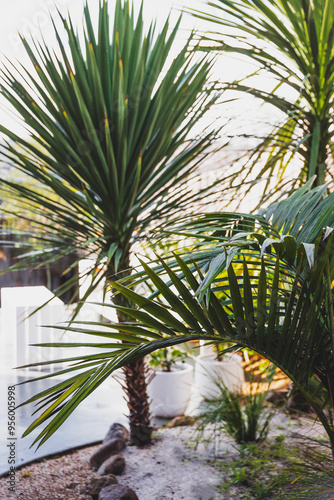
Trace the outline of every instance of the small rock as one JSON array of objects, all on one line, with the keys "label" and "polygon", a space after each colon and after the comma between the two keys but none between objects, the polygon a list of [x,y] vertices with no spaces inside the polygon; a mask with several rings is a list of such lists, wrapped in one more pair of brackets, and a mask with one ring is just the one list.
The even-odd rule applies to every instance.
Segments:
[{"label": "small rock", "polygon": [[138,497],[134,491],[128,487],[123,485],[111,485],[101,490],[98,500],[139,500]]},{"label": "small rock", "polygon": [[100,492],[102,489],[114,484],[117,484],[117,479],[114,475],[110,474],[102,477],[97,475],[94,475],[90,483],[90,493],[92,496],[93,500],[97,500]]},{"label": "small rock", "polygon": [[90,459],[90,463],[93,468],[98,469],[107,459],[113,455],[117,454],[125,448],[126,444],[124,440],[118,438],[112,440],[98,448],[98,450],[91,455]]},{"label": "small rock", "polygon": [[72,482],[66,485],[67,490],[68,489],[75,489],[77,485],[77,483],[73,482]]},{"label": "small rock", "polygon": [[145,478],[149,478],[155,475],[151,472],[148,472],[146,473],[141,477]]},{"label": "small rock", "polygon": [[110,441],[117,438],[122,439],[125,441],[127,441],[129,437],[129,432],[123,425],[118,423],[115,423],[111,425],[111,426],[103,441],[103,445]]},{"label": "small rock", "polygon": [[122,474],[125,468],[126,462],[123,456],[119,455],[114,455],[107,459],[100,467],[97,472],[97,474],[102,476],[107,474],[111,474],[118,475]]},{"label": "small rock", "polygon": [[167,428],[171,428],[179,426],[186,426],[194,424],[195,418],[191,416],[179,416],[174,418],[166,425]]}]

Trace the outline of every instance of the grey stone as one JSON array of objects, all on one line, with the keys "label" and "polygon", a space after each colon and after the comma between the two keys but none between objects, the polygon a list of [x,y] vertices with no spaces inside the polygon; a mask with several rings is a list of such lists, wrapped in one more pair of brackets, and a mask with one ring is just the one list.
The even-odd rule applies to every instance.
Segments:
[{"label": "grey stone", "polygon": [[126,442],[122,439],[117,438],[112,440],[107,443],[102,445],[94,452],[90,458],[90,463],[93,468],[97,469],[110,457],[117,454],[125,448]]},{"label": "grey stone", "polygon": [[90,485],[90,493],[92,496],[93,500],[98,500],[98,498],[100,491],[104,488],[113,484],[117,484],[118,483],[117,479],[114,475],[110,474],[102,477],[98,475],[94,475],[91,480]]},{"label": "grey stone", "polygon": [[102,476],[107,474],[111,474],[118,475],[122,474],[125,468],[126,464],[126,462],[123,456],[119,455],[114,455],[109,458],[104,462],[103,463],[98,470],[97,473],[98,474]]},{"label": "grey stone", "polygon": [[138,497],[134,491],[128,487],[123,485],[111,485],[101,490],[98,500],[139,500]]},{"label": "grey stone", "polygon": [[150,478],[154,476],[155,475],[151,472],[148,472],[146,473],[141,477],[146,478]]},{"label": "grey stone", "polygon": [[105,444],[111,440],[114,439],[119,438],[125,440],[123,441],[127,441],[129,437],[129,432],[123,425],[118,423],[113,423],[110,427],[108,432],[105,437],[103,441],[103,444]]}]

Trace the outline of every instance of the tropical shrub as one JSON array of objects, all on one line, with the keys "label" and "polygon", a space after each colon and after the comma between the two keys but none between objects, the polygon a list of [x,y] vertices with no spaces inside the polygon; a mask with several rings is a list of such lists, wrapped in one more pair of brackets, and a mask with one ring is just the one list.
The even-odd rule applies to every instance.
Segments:
[{"label": "tropical shrub", "polygon": [[[27,131],[26,137],[0,125],[6,140],[1,146],[2,159],[39,185],[39,190],[30,184],[20,182],[20,177],[1,179],[2,214],[31,222],[31,238],[38,244],[35,252],[28,252],[15,269],[47,264],[70,254],[77,256],[73,265],[81,259],[88,259],[92,266],[81,276],[90,284],[76,312],[101,283],[130,273],[130,259],[134,245],[147,240],[151,229],[200,201],[214,186],[193,192],[190,180],[194,177],[198,163],[207,156],[216,133],[207,129],[195,137],[192,130],[218,96],[208,90],[206,83],[212,62],[207,56],[195,57],[190,49],[191,36],[174,58],[169,58],[181,20],[169,32],[169,20],[158,33],[153,22],[146,31],[141,10],[136,18],[128,1],[116,0],[114,22],[110,21],[108,1],[99,2],[98,28],[94,29],[88,6],[84,8],[84,25],[81,32],[77,32],[70,18],[60,18],[64,30],[54,27],[57,43],[54,51],[43,42],[29,42],[22,37],[22,42],[33,68],[19,66],[9,62],[1,74],[1,93],[12,107]],[[125,367],[132,439],[141,445],[150,440],[151,431],[147,400],[144,362],[139,360]],[[107,376],[104,368],[96,366],[103,357],[92,355],[90,361],[81,366],[89,369],[84,378],[89,393]],[[57,294],[65,293],[79,277],[75,272],[73,278],[58,289]],[[126,298],[116,297],[120,305],[130,305]],[[128,317],[119,309],[119,321],[125,321]],[[118,339],[129,340],[127,335],[120,333]],[[116,344],[122,353],[123,347]]]},{"label": "tropical shrub", "polygon": [[[332,208],[334,193],[324,198],[327,186],[312,188],[309,181],[306,186],[287,199],[272,206],[257,216],[228,213],[205,214],[188,220],[174,229],[175,233],[194,235],[197,241],[201,237],[204,243],[203,250],[197,245],[196,251],[174,256],[168,261],[160,259],[160,267],[154,269],[143,263],[144,272],[166,304],[152,297],[146,298],[120,283],[113,283],[113,287],[139,307],[135,308],[122,306],[121,310],[135,319],[137,323],[111,324],[107,332],[101,332],[95,324],[72,330],[101,335],[109,340],[118,338],[118,331],[127,332],[130,344],[116,345],[100,344],[107,349],[104,358],[93,362],[102,371],[97,376],[98,383],[115,370],[158,349],[197,339],[212,343],[225,341],[234,342],[236,347],[246,347],[266,357],[288,375],[309,401],[326,431],[334,452],[333,403],[332,398],[334,381],[333,316],[332,286],[334,275],[333,239],[334,217]],[[37,438],[44,442],[85,396],[85,390],[93,389],[87,381],[91,370],[81,371],[91,358],[83,355],[76,359],[80,373],[72,376],[65,383],[30,399],[43,407],[43,414],[28,429],[27,434],[52,415],[54,417]],[[312,392],[308,383],[315,376],[324,390]],[[169,278],[169,284],[160,276],[162,272]],[[323,392],[328,396],[325,400],[320,396]]]}]

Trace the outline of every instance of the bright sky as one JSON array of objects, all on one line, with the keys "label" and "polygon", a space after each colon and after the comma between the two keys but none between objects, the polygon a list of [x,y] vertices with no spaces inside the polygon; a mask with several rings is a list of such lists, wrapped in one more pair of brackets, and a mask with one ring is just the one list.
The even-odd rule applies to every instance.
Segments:
[{"label": "bright sky", "polygon": [[[40,38],[42,32],[45,41],[51,47],[56,45],[50,16],[50,12],[54,19],[58,19],[57,9],[65,15],[69,12],[74,24],[80,31],[83,8],[85,0],[13,0],[6,3],[6,7],[2,9],[2,14],[0,18],[0,61],[3,62],[7,58],[16,65],[16,61],[26,64],[28,59],[19,37],[19,33],[26,37]],[[147,26],[155,18],[160,26],[165,22],[170,12],[172,22],[178,18],[180,11],[187,3],[193,7],[206,5],[204,0],[144,0],[144,17],[147,21]],[[184,17],[183,26],[185,31],[180,31],[180,39],[186,36],[186,30],[190,30],[197,24],[195,19],[188,15]],[[17,123],[9,117],[7,111],[2,111],[2,123],[9,127],[17,129]],[[87,0],[92,15],[97,17],[99,0]],[[140,0],[133,0],[134,7],[138,10],[141,4]],[[112,11],[113,0],[109,0],[110,6]],[[1,109],[3,109],[3,102],[0,98]]]},{"label": "bright sky", "polygon": [[[26,36],[31,32],[34,37],[41,30],[47,41],[52,39],[52,27],[49,15],[50,11],[56,18],[56,6],[64,15],[68,10],[75,24],[79,26],[82,15],[84,0],[15,0],[7,3],[6,7],[2,9],[2,15],[0,19],[0,46],[3,53],[10,57],[19,57],[22,52],[20,41],[17,33],[19,32]],[[165,21],[170,11],[172,10],[172,19],[176,19],[179,11],[186,5],[196,8],[196,6],[205,6],[205,0],[144,0],[144,14],[149,23],[151,19],[157,18],[161,22]],[[98,8],[99,0],[87,0],[92,13],[97,12]],[[188,20],[184,24],[190,28],[197,23],[193,18],[187,16]],[[133,0],[135,8],[139,9],[140,4],[140,0]],[[110,7],[114,2],[110,0]]]},{"label": "bright sky", "polygon": [[[50,18],[50,12],[56,20],[57,16],[56,6],[63,15],[69,11],[75,27],[81,28],[83,7],[85,0],[13,0],[6,3],[6,7],[2,9],[2,14],[0,18],[0,61],[4,61],[6,57],[16,65],[16,60],[26,65],[28,60],[19,38],[18,31],[27,38],[31,37],[38,38],[42,34],[49,47],[56,47],[52,24]],[[185,7],[207,11],[207,0],[144,0],[144,16],[148,25],[153,19],[157,19],[159,26],[164,23],[170,12],[172,22],[177,19],[181,10]],[[259,107],[254,113],[254,104],[248,96],[232,104],[222,106],[217,112],[218,117],[224,115],[223,121],[232,116],[237,116],[242,112],[242,118],[236,122],[237,132],[241,125],[249,121],[250,130],[252,127],[251,121],[259,119]],[[255,69],[250,64],[245,71],[245,64],[241,64],[230,56],[218,59],[216,64],[214,78],[223,81],[232,81]],[[180,41],[184,40],[192,29],[209,29],[203,23],[188,14],[184,14],[179,37]],[[17,120],[9,118],[9,114],[4,108],[4,101],[0,99],[1,120],[3,124],[15,131],[19,130]],[[91,13],[97,17],[99,0],[87,0]],[[135,8],[139,9],[141,0],[132,0]],[[111,10],[114,0],[109,0]]]},{"label": "bright sky", "polygon": [[[6,3],[6,7],[2,9],[0,20],[0,60],[4,60],[4,55],[12,61],[18,60],[24,63],[26,59],[26,55],[21,43],[18,32],[29,38],[30,34],[34,37],[40,37],[41,32],[49,46],[55,45],[52,24],[50,18],[50,12],[56,20],[57,18],[56,6],[63,15],[69,11],[74,24],[80,29],[84,0],[13,0]],[[149,25],[152,19],[157,19],[159,25],[164,23],[170,12],[172,21],[177,19],[182,8],[186,7],[206,9],[206,0],[144,0],[144,17]],[[184,39],[192,28],[203,29],[203,22],[197,20],[188,14],[184,14],[179,37]],[[92,14],[97,14],[99,0],[87,0]],[[139,9],[141,3],[140,0],[133,0],[135,8]],[[231,69],[229,65],[223,73],[230,74]],[[111,7],[114,0],[109,0]]]},{"label": "bright sky", "polygon": [[[13,0],[6,3],[6,7],[2,9],[2,14],[0,18],[0,60],[4,59],[2,54],[12,60],[18,59],[21,63],[26,58],[18,33],[26,37],[40,37],[40,32],[50,46],[55,45],[55,41],[52,24],[50,18],[50,12],[57,21],[57,7],[64,16],[69,12],[75,26],[80,27],[85,0]],[[170,13],[172,23],[177,19],[183,8],[189,8],[207,11],[207,0],[144,0],[144,16],[148,25],[152,20],[157,19],[158,25],[162,25]],[[203,30],[208,29],[208,25],[186,13],[184,13],[179,38],[184,39],[192,29]],[[236,78],[241,66],[225,59],[224,68],[225,78]],[[97,17],[98,7],[100,0],[87,0],[92,15]],[[132,0],[134,7],[138,11],[142,0]],[[109,0],[111,11],[114,0]],[[230,74],[233,68],[233,75]]]},{"label": "bright sky", "polygon": [[[57,46],[49,13],[57,20],[57,7],[63,15],[70,13],[73,23],[80,30],[82,23],[82,16],[85,0],[8,0],[0,18],[0,62],[5,61],[5,56],[17,66],[17,61],[26,66],[28,59],[19,37],[18,32],[27,38],[39,38],[42,34],[49,47]],[[266,122],[268,115],[272,119],[275,115],[275,111],[271,106],[268,113],[268,107],[261,108],[253,97],[236,94],[237,100],[232,103],[219,105],[216,109],[211,111],[209,121],[221,125],[230,121],[227,129],[223,129],[224,134],[228,133],[234,136],[252,131],[259,130],[259,122]],[[184,7],[207,11],[207,0],[144,0],[144,17],[149,25],[152,20],[157,19],[158,26],[164,24],[170,12],[172,25]],[[221,81],[232,81],[254,71],[254,66],[236,60],[231,56],[219,57],[214,69],[214,78]],[[212,28],[188,14],[184,14],[179,37],[182,44],[183,40],[188,37],[190,30],[195,29],[204,31]],[[7,110],[8,106],[0,96],[0,103],[1,123],[17,133],[24,133],[16,118],[11,117]],[[88,0],[91,14],[97,18],[99,0]],[[244,140],[236,137],[231,145],[231,150],[243,148]],[[142,0],[132,0],[135,9],[139,10]],[[114,0],[109,0],[111,11]],[[232,96],[223,94],[225,100]]]}]

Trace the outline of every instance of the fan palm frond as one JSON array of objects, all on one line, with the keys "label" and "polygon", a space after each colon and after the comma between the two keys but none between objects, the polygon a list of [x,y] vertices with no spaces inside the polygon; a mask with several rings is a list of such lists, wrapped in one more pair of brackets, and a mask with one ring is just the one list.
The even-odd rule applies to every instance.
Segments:
[{"label": "fan palm frond", "polygon": [[[231,342],[237,347],[247,347],[265,356],[283,370],[303,392],[311,403],[334,445],[333,425],[323,408],[323,402],[309,387],[309,379],[315,375],[324,387],[333,405],[334,382],[334,334],[332,284],[334,277],[333,239],[334,217],[327,209],[327,199],[318,199],[322,188],[311,188],[310,183],[298,193],[266,210],[266,217],[227,214],[219,220],[218,214],[207,215],[209,223],[206,227],[204,217],[190,222],[188,228],[198,240],[202,234],[204,240],[211,238],[213,255],[210,266],[204,265],[200,257],[201,252],[195,251],[195,263],[190,254],[174,255],[173,260],[160,260],[160,269],[154,269],[143,262],[144,273],[154,286],[160,297],[146,298],[118,282],[112,283],[115,289],[137,308],[116,306],[136,322],[129,321],[121,325],[109,324],[106,332],[100,332],[98,324],[87,323],[72,326],[74,331],[106,337],[110,340],[119,338],[120,332],[132,344],[121,344],[122,348],[112,349],[106,346],[106,355],[86,356],[66,360],[73,363],[69,371],[85,369],[84,373],[96,384],[102,383],[106,374],[157,349],[197,339],[210,343]],[[40,394],[30,400],[49,405],[27,432],[41,424],[52,415],[53,419],[36,440],[44,441],[56,430],[58,425],[85,397],[80,374],[69,379],[68,385],[49,390],[44,400]],[[298,218],[302,213],[304,226],[316,219],[320,228],[323,220],[330,226],[321,230],[311,239],[314,229],[310,229],[307,241],[299,241],[295,231]],[[252,231],[245,231],[245,225],[238,230],[234,222],[243,220],[252,225]],[[281,234],[273,223],[277,219],[287,233]],[[74,401],[70,394],[76,390],[78,396]],[[218,263],[217,250],[224,256]],[[230,225],[230,234],[226,233],[228,220]],[[52,406],[55,394],[60,396]],[[207,259],[210,249],[203,251]],[[260,223],[260,229],[256,229],[256,223]],[[168,284],[162,273],[168,277]],[[229,250],[234,249],[229,258]],[[90,391],[91,384],[86,382]]]},{"label": "fan palm frond", "polygon": [[[333,177],[333,152],[334,46],[333,42],[334,6],[332,0],[306,1],[292,0],[211,0],[206,11],[189,10],[194,16],[209,21],[212,31],[204,34],[202,39],[207,50],[236,55],[245,59],[258,69],[249,76],[238,81],[226,82],[226,88],[251,95],[277,109],[283,117],[282,122],[274,127],[251,153],[247,165],[238,174],[243,174],[245,180],[267,181],[263,184],[263,198],[267,196],[269,187],[272,195],[282,188],[287,176],[291,179],[291,192],[302,185],[313,176],[317,175],[316,183],[321,185]],[[267,83],[263,86],[264,77]]]}]

